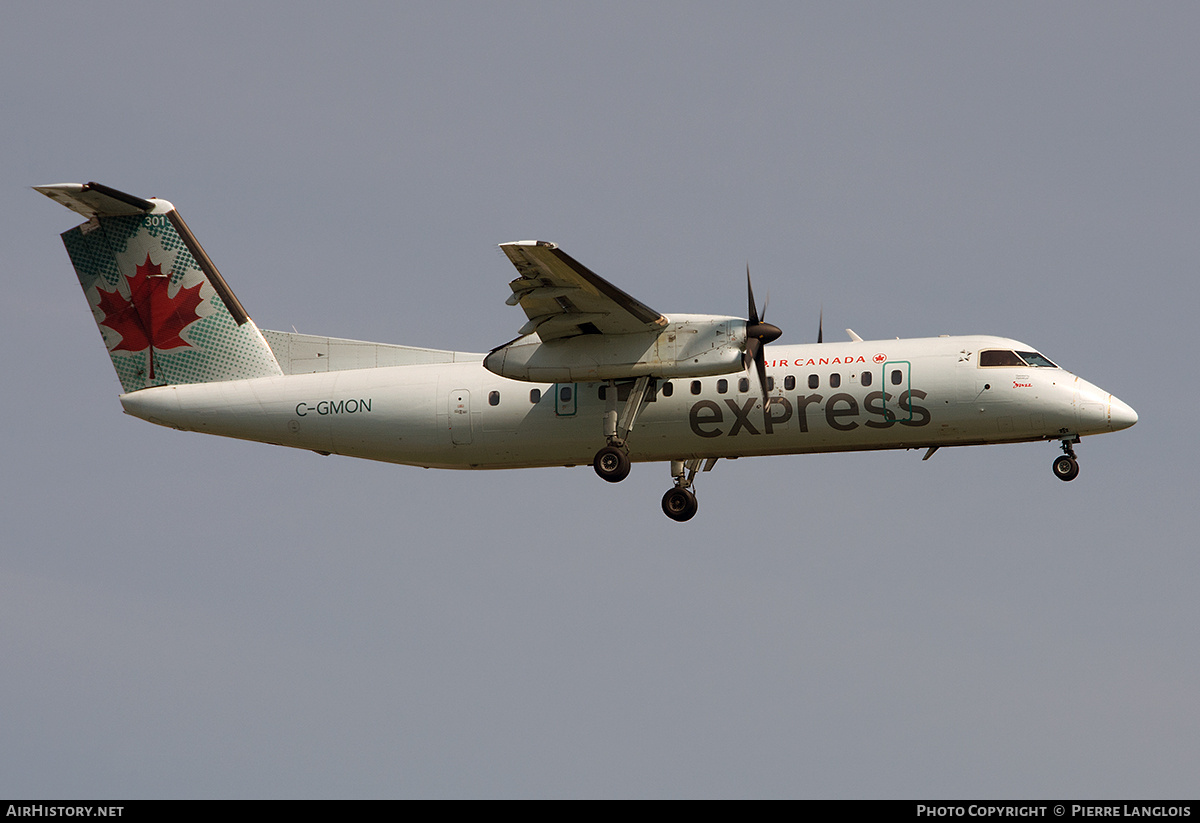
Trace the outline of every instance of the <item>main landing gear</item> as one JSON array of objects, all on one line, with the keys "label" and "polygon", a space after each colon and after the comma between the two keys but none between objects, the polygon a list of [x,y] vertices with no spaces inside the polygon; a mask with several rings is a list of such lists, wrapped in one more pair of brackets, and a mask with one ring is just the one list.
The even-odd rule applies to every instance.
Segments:
[{"label": "main landing gear", "polygon": [[692,518],[698,510],[698,502],[693,492],[686,488],[674,487],[665,493],[662,500],[662,507],[665,514],[670,518],[678,522],[683,522]]},{"label": "main landing gear", "polygon": [[676,485],[665,493],[662,499],[662,509],[668,517],[678,522],[683,522],[692,518],[698,510],[698,503],[693,490],[695,477],[698,471],[711,471],[718,458],[701,459],[697,458],[686,460],[671,460],[671,471]]},{"label": "main landing gear", "polygon": [[1071,439],[1063,439],[1061,443],[1064,454],[1054,459],[1052,469],[1055,476],[1064,481],[1071,481],[1078,476],[1080,469],[1077,461],[1077,457],[1073,449],[1073,443],[1078,441],[1078,437]]},{"label": "main landing gear", "polygon": [[606,445],[595,453],[593,467],[599,477],[608,482],[620,482],[628,476],[631,466],[627,445],[627,439],[639,413],[644,406],[647,392],[650,385],[650,377],[643,376],[636,380],[619,415],[617,410],[618,388],[615,381],[608,381],[605,394],[606,406],[603,420]]},{"label": "main landing gear", "polygon": [[[615,483],[624,480],[630,472],[631,464],[627,442],[638,415],[644,406],[651,383],[649,377],[639,377],[630,389],[618,414],[619,389],[615,381],[608,381],[605,393],[606,407],[603,419],[606,445],[597,451],[592,462],[596,474],[605,481]],[[700,471],[710,471],[718,458],[694,458],[686,460],[671,460],[671,469],[674,485],[662,497],[662,509],[669,518],[679,522],[690,520],[697,513],[698,504],[694,491],[695,475]]]},{"label": "main landing gear", "polygon": [[609,482],[615,483],[624,480],[629,474],[631,467],[631,461],[625,449],[610,445],[599,450],[594,457],[593,466],[598,476]]}]

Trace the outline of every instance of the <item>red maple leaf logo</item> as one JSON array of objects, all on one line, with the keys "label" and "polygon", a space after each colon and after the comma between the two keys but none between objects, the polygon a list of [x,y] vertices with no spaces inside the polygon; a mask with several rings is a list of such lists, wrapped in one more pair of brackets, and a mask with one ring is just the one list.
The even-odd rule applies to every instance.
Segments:
[{"label": "red maple leaf logo", "polygon": [[110,349],[137,352],[151,348],[150,377],[154,378],[153,349],[165,350],[191,346],[179,335],[191,324],[200,318],[196,311],[202,300],[199,295],[202,284],[178,289],[174,297],[168,296],[169,275],[162,273],[160,264],[153,264],[148,253],[145,263],[137,266],[134,276],[127,278],[131,299],[126,299],[119,291],[107,292],[97,288],[100,299],[98,306],[105,316],[99,323],[120,335],[120,340]]}]

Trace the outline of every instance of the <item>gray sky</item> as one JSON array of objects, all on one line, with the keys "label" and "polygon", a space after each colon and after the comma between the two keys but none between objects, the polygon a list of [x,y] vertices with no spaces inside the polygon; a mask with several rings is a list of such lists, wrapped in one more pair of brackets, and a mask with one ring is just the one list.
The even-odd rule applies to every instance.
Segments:
[{"label": "gray sky", "polygon": [[[0,443],[0,795],[37,797],[524,796],[1196,797],[1200,748],[1195,392],[1186,358],[1198,300],[1200,11],[1195,4],[757,4],[665,3],[195,4],[157,3],[14,3],[0,30],[0,218],[6,385]],[[260,327],[477,351],[508,341],[525,317],[503,304],[512,271],[497,242],[546,238],[659,311],[742,314],[747,261],[787,343],[813,341],[823,305],[827,338],[993,333],[1021,339],[1138,409],[1135,429],[1082,442],[1079,480],[1055,480],[1052,444],[905,452],[724,461],[699,483],[700,515],[681,526],[660,513],[668,467],[639,463],[625,483],[609,487],[586,468],[487,473],[424,471],[170,431],[122,415],[116,378],[57,235],[79,221],[28,186],[90,180],[175,203]]]}]

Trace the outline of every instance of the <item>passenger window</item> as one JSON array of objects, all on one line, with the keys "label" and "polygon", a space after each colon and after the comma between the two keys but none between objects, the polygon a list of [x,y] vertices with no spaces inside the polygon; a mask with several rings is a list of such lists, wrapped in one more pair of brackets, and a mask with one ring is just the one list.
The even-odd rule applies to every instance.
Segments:
[{"label": "passenger window", "polygon": [[662,384],[661,392],[664,397],[671,397],[673,394],[673,384],[669,381]]},{"label": "passenger window", "polygon": [[829,384],[831,388],[836,388],[840,387],[841,378],[840,374],[835,373],[830,375],[829,380]]},{"label": "passenger window", "polygon": [[771,376],[767,376],[767,391],[774,391],[774,378]]},{"label": "passenger window", "polygon": [[979,357],[979,366],[984,367],[1013,366],[1019,367],[1026,365],[1015,352],[1007,350],[988,350],[980,352]]},{"label": "passenger window", "polygon": [[572,396],[572,386],[564,386],[560,388],[560,402],[565,403],[570,403]]},{"label": "passenger window", "polygon": [[717,391],[719,394],[723,394],[727,393],[728,389],[728,380],[723,378],[718,380],[717,385]]},{"label": "passenger window", "polygon": [[903,379],[903,374],[901,370],[896,369],[891,372],[891,380],[892,384],[897,386],[901,384]]},{"label": "passenger window", "polygon": [[749,391],[749,379],[744,377],[739,379],[738,388],[739,392],[745,393]]},{"label": "passenger window", "polygon": [[691,394],[695,395],[699,395],[701,392],[701,383],[698,379],[691,382],[690,388]]},{"label": "passenger window", "polygon": [[784,381],[784,386],[785,390],[789,391],[794,390],[796,382],[794,375],[786,375]]},{"label": "passenger window", "polygon": [[815,374],[810,374],[808,380],[808,387],[811,389],[815,389],[819,388],[819,376]]},{"label": "passenger window", "polygon": [[607,385],[601,384],[598,389],[598,398],[602,401],[606,400],[607,392]]},{"label": "passenger window", "polygon": [[488,398],[489,405],[494,406],[498,406],[500,402],[500,391],[490,391]]},{"label": "passenger window", "polygon": [[535,388],[530,391],[529,399],[531,404],[536,404],[540,402],[541,398],[541,390],[536,388]]},{"label": "passenger window", "polygon": [[871,385],[872,381],[872,373],[868,371],[869,372],[863,372],[861,376],[861,386],[867,387]]}]

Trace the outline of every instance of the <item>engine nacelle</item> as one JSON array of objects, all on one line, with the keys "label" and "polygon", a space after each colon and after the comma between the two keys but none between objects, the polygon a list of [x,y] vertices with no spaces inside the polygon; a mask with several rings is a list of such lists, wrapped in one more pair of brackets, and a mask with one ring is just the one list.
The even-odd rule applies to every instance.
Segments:
[{"label": "engine nacelle", "polygon": [[534,333],[520,338],[491,352],[484,360],[484,366],[495,374],[511,379],[534,382],[583,382],[647,376],[666,378],[682,378],[734,373],[742,370],[746,336],[746,321],[740,318],[702,315],[667,315],[667,327],[660,330],[624,335],[584,335],[544,342]]}]

